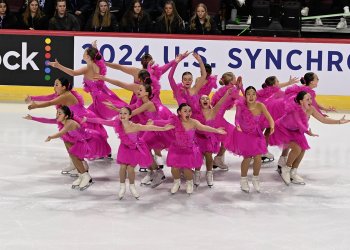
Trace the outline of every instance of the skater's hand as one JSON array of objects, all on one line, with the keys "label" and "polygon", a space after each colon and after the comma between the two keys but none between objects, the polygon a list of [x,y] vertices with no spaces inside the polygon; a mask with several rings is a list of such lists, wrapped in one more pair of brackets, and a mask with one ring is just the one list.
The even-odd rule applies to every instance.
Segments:
[{"label": "skater's hand", "polygon": [[50,62],[48,63],[51,67],[56,68],[57,68],[61,65],[60,64],[56,58],[54,62]]},{"label": "skater's hand", "polygon": [[91,44],[93,48],[97,48],[97,40],[94,40]]},{"label": "skater's hand", "polygon": [[148,66],[151,66],[155,64],[155,61],[153,59],[148,62]]},{"label": "skater's hand", "polygon": [[319,135],[317,134],[312,133],[311,129],[309,129],[307,133],[309,136],[315,137],[319,137]]},{"label": "skater's hand", "polygon": [[335,107],[331,106],[330,106],[324,110],[327,112],[336,112],[337,111]]},{"label": "skater's hand", "polygon": [[32,120],[32,116],[28,114],[27,115],[23,117],[23,119]]},{"label": "skater's hand", "polygon": [[163,127],[165,132],[166,131],[176,128],[175,127],[175,126],[171,124],[167,124]]},{"label": "skater's hand", "polygon": [[153,120],[149,119],[146,124],[147,125],[153,125],[154,124]]},{"label": "skater's hand", "polygon": [[112,102],[108,101],[102,103],[107,107],[112,110],[118,111],[120,110],[116,107],[115,106]]},{"label": "skater's hand", "polygon": [[27,95],[24,101],[25,101],[26,104],[28,104],[32,102],[31,97],[28,95]]},{"label": "skater's hand", "polygon": [[269,135],[272,135],[273,134],[275,129],[273,128],[275,127],[270,127]]},{"label": "skater's hand", "polygon": [[345,120],[345,115],[339,120],[339,124],[343,124],[348,123],[350,122],[350,120],[346,119]]},{"label": "skater's hand", "polygon": [[217,129],[216,129],[218,134],[221,134],[224,135],[228,133],[223,129],[225,128],[219,128]]},{"label": "skater's hand", "polygon": [[235,85],[236,83],[237,88],[239,88],[239,89],[243,87],[242,78],[240,75],[237,79]]},{"label": "skater's hand", "polygon": [[81,121],[82,125],[84,123],[86,123],[87,119],[88,118],[84,116]]},{"label": "skater's hand", "polygon": [[195,59],[199,62],[203,60],[202,59],[200,55],[194,52],[192,54]]},{"label": "skater's hand", "polygon": [[242,132],[242,130],[240,126],[241,125],[236,125],[236,127],[237,131]]},{"label": "skater's hand", "polygon": [[48,136],[46,140],[45,141],[45,142],[49,142],[52,138],[51,136]]},{"label": "skater's hand", "polygon": [[299,82],[299,78],[298,77],[294,77],[290,76],[288,83],[290,85],[295,84]]},{"label": "skater's hand", "polygon": [[37,108],[37,104],[34,102],[32,102],[29,106],[28,104],[28,109],[31,110]]}]

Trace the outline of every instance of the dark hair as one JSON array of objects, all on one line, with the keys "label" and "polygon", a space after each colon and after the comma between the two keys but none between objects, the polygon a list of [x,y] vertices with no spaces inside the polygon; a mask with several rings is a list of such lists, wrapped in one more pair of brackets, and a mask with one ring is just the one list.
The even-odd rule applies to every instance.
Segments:
[{"label": "dark hair", "polygon": [[253,89],[256,93],[256,89],[252,86],[248,86],[245,90],[244,96],[245,95],[246,97],[247,92],[251,89]]},{"label": "dark hair", "polygon": [[276,76],[271,76],[266,78],[264,83],[262,84],[262,88],[264,88],[269,87],[274,85],[277,79]]},{"label": "dark hair", "polygon": [[211,65],[206,63],[205,65],[204,63],[205,69],[208,75],[210,75],[212,73],[212,69]]},{"label": "dark hair", "polygon": [[91,60],[95,61],[96,60],[101,60],[102,57],[97,48],[93,47],[89,47],[86,51],[88,56],[92,59]]},{"label": "dark hair", "polygon": [[182,78],[186,75],[191,75],[192,77],[192,73],[188,71],[187,71],[182,74]]},{"label": "dark hair", "polygon": [[125,106],[120,109],[124,109],[123,108],[127,110],[130,116],[132,113],[132,111],[130,107],[126,106]]},{"label": "dark hair", "polygon": [[148,98],[151,99],[153,98],[152,88],[153,87],[149,84],[144,83],[144,84],[141,85],[145,87],[145,90],[148,94]]},{"label": "dark hair", "polygon": [[315,77],[315,73],[311,72],[309,72],[305,74],[304,77],[301,78],[300,81],[303,85],[309,86],[311,82],[312,81],[313,81]]},{"label": "dark hair", "polygon": [[67,88],[66,89],[66,90],[70,90],[69,91],[73,89],[74,84],[69,82],[69,80],[68,79],[64,77],[61,77],[56,79],[59,80],[62,86]]},{"label": "dark hair", "polygon": [[143,83],[147,84],[151,84],[152,82],[151,78],[150,77],[150,73],[146,70],[140,70],[138,74],[138,78],[142,80]]},{"label": "dark hair", "polygon": [[6,0],[0,0],[0,3],[4,3],[6,5],[6,9],[5,14],[8,15],[10,11],[10,7]]},{"label": "dark hair", "polygon": [[[173,33],[171,24],[175,21],[177,21],[179,26],[180,25],[184,22],[178,13],[174,1],[170,0],[169,0],[164,3],[163,10],[161,16],[157,18],[158,23],[159,22],[163,22],[165,26],[166,30],[166,33]],[[170,17],[166,15],[165,8],[166,5],[171,5],[173,9],[173,12],[171,16]]]},{"label": "dark hair", "polygon": [[153,58],[149,53],[145,53],[141,58],[141,63],[144,69],[146,69],[150,60],[154,59]]},{"label": "dark hair", "polygon": [[178,108],[177,111],[178,114],[183,108],[184,107],[189,106],[187,107],[192,107],[186,103],[181,103]]},{"label": "dark hair", "polygon": [[68,106],[62,105],[64,106],[60,106],[59,109],[61,109],[66,116],[68,116],[67,120],[68,119],[72,119],[73,117],[73,113]]},{"label": "dark hair", "polygon": [[35,14],[35,18],[39,18],[39,19],[44,15],[40,8],[39,0],[29,0],[27,4],[27,7],[26,7],[24,12],[22,16],[23,16],[23,20],[25,24],[29,26],[30,25],[29,22],[29,17],[31,17],[30,4],[35,1],[38,4],[39,8],[38,8],[36,13]]},{"label": "dark hair", "polygon": [[302,91],[298,92],[298,93],[294,99],[295,102],[299,104],[300,104],[300,101],[304,99],[304,96],[308,93],[305,91]]}]

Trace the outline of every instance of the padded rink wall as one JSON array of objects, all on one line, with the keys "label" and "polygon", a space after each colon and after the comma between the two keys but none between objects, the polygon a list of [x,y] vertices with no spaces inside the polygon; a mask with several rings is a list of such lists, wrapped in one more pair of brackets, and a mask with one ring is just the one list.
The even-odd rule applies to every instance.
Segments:
[{"label": "padded rink wall", "polygon": [[[82,90],[82,76],[77,76],[73,78],[47,65],[48,61],[52,61],[56,58],[60,63],[67,67],[77,69],[85,66],[82,57],[85,50],[95,39],[106,61],[129,66],[140,67],[140,58],[145,53],[150,53],[157,64],[162,65],[174,59],[176,55],[185,51],[194,51],[201,55],[205,62],[211,64],[214,74],[221,76],[224,72],[231,71],[237,76],[242,76],[244,87],[252,85],[259,89],[266,77],[274,75],[282,82],[288,81],[289,76],[301,77],[307,72],[315,72],[320,80],[316,90],[318,102],[324,106],[333,106],[340,110],[350,110],[350,39],[316,39],[215,36],[172,35],[109,33],[98,33],[37,31],[1,30],[0,39],[0,101],[13,102],[22,102],[27,95],[43,95],[52,93],[54,80],[58,77],[64,76],[74,81],[75,88],[84,95],[85,102],[90,102],[92,98]],[[175,75],[177,82],[181,82],[181,76],[184,71],[190,71],[195,77],[199,76],[199,68],[193,57],[189,56],[178,65]],[[165,104],[175,104],[166,74],[161,79],[162,89],[161,98]],[[109,77],[132,83],[132,77],[116,70],[108,69],[107,73]],[[126,101],[130,100],[131,93],[108,84],[118,95]]]}]

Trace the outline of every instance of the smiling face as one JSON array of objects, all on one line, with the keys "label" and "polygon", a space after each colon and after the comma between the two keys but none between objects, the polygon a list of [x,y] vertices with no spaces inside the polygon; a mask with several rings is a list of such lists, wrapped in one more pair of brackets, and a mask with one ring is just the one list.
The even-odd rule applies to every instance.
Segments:
[{"label": "smiling face", "polygon": [[312,104],[312,98],[310,94],[308,93],[306,94],[305,94],[302,100],[299,101],[301,102],[299,102],[303,109],[308,110],[311,108]]},{"label": "smiling face", "polygon": [[246,100],[248,104],[252,104],[256,102],[257,97],[256,95],[256,91],[254,89],[250,89],[248,90],[247,90],[245,94]]},{"label": "smiling face", "polygon": [[121,108],[119,112],[119,116],[120,120],[122,120],[123,122],[123,120],[127,121],[129,120],[131,116],[130,111],[126,108]]},{"label": "smiling face", "polygon": [[201,95],[200,102],[201,107],[205,109],[209,109],[210,107],[210,99],[207,95],[203,95],[202,97]]},{"label": "smiling face", "polygon": [[56,79],[54,83],[54,90],[57,95],[60,95],[66,91],[66,87],[62,86],[62,82],[61,84],[60,80]]},{"label": "smiling face", "polygon": [[187,121],[191,118],[192,112],[191,107],[187,106],[185,106],[181,108],[182,109],[178,111],[178,114],[183,121]]},{"label": "smiling face", "polygon": [[182,83],[185,88],[188,89],[191,87],[193,81],[193,77],[192,74],[188,73],[187,73],[183,75],[182,78]]}]

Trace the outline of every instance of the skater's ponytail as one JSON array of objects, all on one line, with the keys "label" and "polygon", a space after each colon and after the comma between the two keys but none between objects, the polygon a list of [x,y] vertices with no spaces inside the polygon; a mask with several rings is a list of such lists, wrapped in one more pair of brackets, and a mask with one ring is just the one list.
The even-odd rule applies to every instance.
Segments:
[{"label": "skater's ponytail", "polygon": [[304,77],[301,78],[300,81],[303,85],[308,86],[310,85],[311,81],[313,81],[315,77],[315,73],[311,72],[309,72],[305,74]]},{"label": "skater's ponytail", "polygon": [[73,113],[69,108],[69,107],[64,105],[60,107],[60,108],[67,117],[67,119],[72,119],[73,117]]},{"label": "skater's ponytail", "polygon": [[61,83],[62,87],[65,87],[67,91],[71,91],[73,89],[74,85],[74,84],[70,82],[67,78],[63,77],[61,77],[57,79]]},{"label": "skater's ponytail", "polygon": [[266,88],[274,85],[275,84],[277,79],[276,76],[271,76],[267,78],[266,78],[264,83],[262,84],[262,88]]}]

